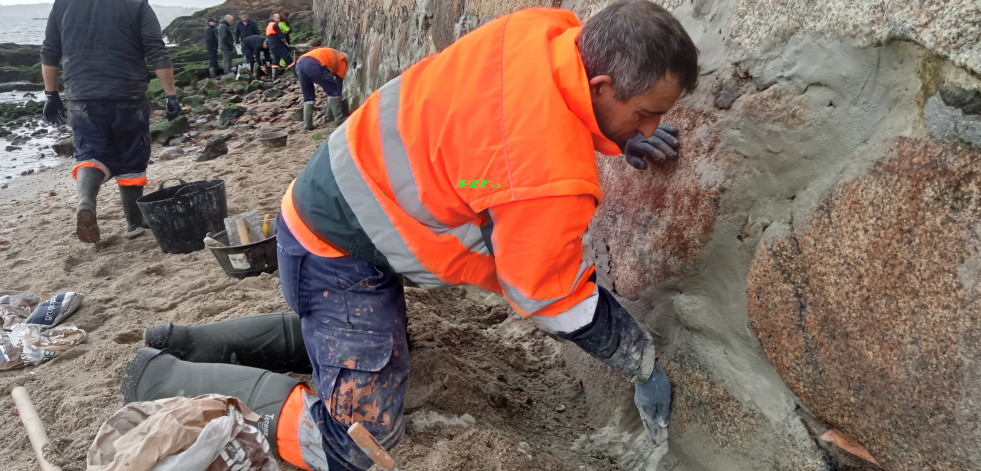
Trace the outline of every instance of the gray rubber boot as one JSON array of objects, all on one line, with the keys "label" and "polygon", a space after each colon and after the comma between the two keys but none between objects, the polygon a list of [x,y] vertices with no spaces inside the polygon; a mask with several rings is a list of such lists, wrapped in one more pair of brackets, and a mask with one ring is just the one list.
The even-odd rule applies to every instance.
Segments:
[{"label": "gray rubber boot", "polygon": [[199,326],[186,326],[170,324],[149,325],[144,334],[144,341],[148,347],[163,350],[185,361],[204,363],[227,363],[256,367],[278,372],[312,373],[312,367],[304,344],[299,316],[291,312],[252,315]]},{"label": "gray rubber boot", "polygon": [[96,202],[99,189],[104,180],[105,176],[101,170],[95,167],[86,166],[78,169],[75,174],[79,199],[76,214],[77,222],[76,235],[82,242],[91,243],[97,243],[100,239],[100,233],[96,217]]},{"label": "gray rubber boot", "polygon": [[209,73],[209,77],[212,79],[214,79],[218,76],[216,68],[212,67],[209,67],[208,71]]},{"label": "gray rubber boot", "polygon": [[307,130],[311,130],[315,129],[313,122],[314,102],[303,102],[303,116],[304,128]]},{"label": "gray rubber boot", "polygon": [[149,227],[144,220],[142,213],[137,203],[137,199],[143,196],[144,187],[140,186],[127,186],[119,185],[119,190],[122,203],[122,206],[127,223],[127,231],[126,238],[132,238],[141,235],[144,229]]},{"label": "gray rubber boot", "polygon": [[342,124],[346,120],[346,116],[344,113],[340,97],[328,97],[328,106],[334,116],[332,121],[338,125]]},{"label": "gray rubber boot", "polygon": [[276,451],[276,430],[282,408],[290,393],[301,381],[285,375],[261,369],[244,366],[212,363],[197,363],[187,362],[156,349],[144,347],[139,350],[134,359],[127,364],[121,388],[125,404],[138,401],[148,401],[171,397],[194,397],[204,394],[214,393],[238,398],[263,419],[258,428],[269,442],[272,449]]}]

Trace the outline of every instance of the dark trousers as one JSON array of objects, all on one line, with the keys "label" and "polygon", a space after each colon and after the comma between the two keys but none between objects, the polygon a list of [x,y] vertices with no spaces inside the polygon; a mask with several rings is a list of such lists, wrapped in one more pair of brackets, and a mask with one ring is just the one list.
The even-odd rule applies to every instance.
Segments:
[{"label": "dark trousers", "polygon": [[151,151],[151,144],[149,127],[150,107],[148,99],[144,97],[134,100],[72,100],[67,102],[67,110],[73,133],[74,156],[78,162],[93,161],[98,163],[109,172],[105,177],[133,178],[145,175]]},{"label": "dark trousers", "polygon": [[279,216],[277,235],[279,274],[286,303],[300,316],[303,337],[312,366],[319,400],[310,407],[310,413],[320,432],[325,453],[353,469],[367,470],[372,463],[347,434],[348,426],[360,421],[385,448],[392,448],[404,434],[403,400],[410,363],[408,347],[406,308],[402,278],[387,267],[380,267],[354,256],[330,258],[313,255],[299,244]]},{"label": "dark trousers", "polygon": [[323,66],[316,59],[309,57],[300,58],[295,66],[296,72],[303,96],[305,102],[315,101],[315,89],[314,84],[318,84],[324,90],[328,97],[342,97],[342,83],[343,79],[334,75],[329,68]]},{"label": "dark trousers", "polygon": [[233,74],[232,62],[235,55],[235,51],[222,49],[221,52],[222,57],[224,74]]},{"label": "dark trousers", "polygon": [[258,51],[243,47],[243,53],[245,57],[246,64],[248,65],[249,71],[253,69],[255,63],[260,60],[260,53],[262,59],[261,63],[266,64],[272,61],[268,49],[260,48]]},{"label": "dark trousers", "polygon": [[217,69],[218,65],[218,53],[217,49],[207,48],[208,59],[209,63],[209,67]]},{"label": "dark trousers", "polygon": [[279,46],[277,47],[269,46],[270,53],[272,54],[273,60],[273,64],[281,66],[285,65],[289,65],[292,61],[292,59],[289,48],[285,46]]}]

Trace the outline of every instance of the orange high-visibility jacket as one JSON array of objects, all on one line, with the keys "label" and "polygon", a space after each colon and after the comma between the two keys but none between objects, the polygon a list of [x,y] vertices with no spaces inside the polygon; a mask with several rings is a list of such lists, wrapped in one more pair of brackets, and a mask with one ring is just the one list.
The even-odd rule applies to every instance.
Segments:
[{"label": "orange high-visibility jacket", "polygon": [[328,68],[335,75],[341,78],[345,78],[348,67],[347,59],[345,54],[332,48],[324,47],[320,47],[314,49],[307,53],[300,56],[300,58],[309,57],[316,59],[321,65]]},{"label": "orange high-visibility jacket", "polygon": [[472,284],[505,295],[519,314],[533,315],[542,327],[555,332],[570,332],[591,322],[596,293],[596,285],[590,279],[595,267],[582,259],[581,239],[600,199],[594,149],[612,156],[620,153],[618,146],[601,135],[592,109],[587,76],[575,42],[581,27],[573,13],[557,9],[526,9],[495,20],[466,35],[440,53],[415,64],[375,93],[321,146],[287,192],[281,209],[286,225],[306,249],[320,256],[340,256],[343,245],[316,235],[330,233],[340,219],[324,217],[339,205],[320,196],[332,193],[321,186],[335,185],[371,242],[395,270],[424,288],[450,284]]}]

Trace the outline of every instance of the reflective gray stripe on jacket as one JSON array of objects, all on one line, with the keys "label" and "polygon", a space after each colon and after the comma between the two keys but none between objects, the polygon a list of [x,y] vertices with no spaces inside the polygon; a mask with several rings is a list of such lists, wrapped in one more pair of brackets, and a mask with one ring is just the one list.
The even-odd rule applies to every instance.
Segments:
[{"label": "reflective gray stripe on jacket", "polygon": [[[408,248],[366,183],[352,157],[346,138],[346,125],[342,125],[330,137],[327,144],[329,152],[319,150],[298,177],[294,189],[293,202],[301,218],[315,234],[337,234],[338,212],[335,208],[341,203],[323,197],[329,195],[349,207],[359,227],[377,250],[394,270],[421,287],[435,287],[447,284],[425,267],[424,263]],[[401,77],[389,82],[379,90],[379,128],[382,139],[383,156],[389,185],[400,208],[435,234],[452,236],[472,253],[490,255],[479,226],[469,223],[453,227],[445,226],[434,218],[422,204],[406,151],[397,129],[398,109]],[[347,249],[351,241],[328,237],[329,241]],[[329,171],[331,184],[337,186],[334,191],[321,181]]]},{"label": "reflective gray stripe on jacket", "polygon": [[69,99],[138,99],[144,96],[148,81],[147,63],[151,64],[154,70],[171,68],[172,64],[162,38],[159,22],[146,0],[55,0],[48,21],[44,40],[41,50],[42,65],[62,67],[65,83],[65,96]]}]

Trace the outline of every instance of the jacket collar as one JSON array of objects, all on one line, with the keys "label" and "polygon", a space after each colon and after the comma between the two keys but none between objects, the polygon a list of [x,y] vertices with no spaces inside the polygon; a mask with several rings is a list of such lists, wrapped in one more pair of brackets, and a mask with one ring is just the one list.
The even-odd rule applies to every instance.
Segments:
[{"label": "jacket collar", "polygon": [[565,102],[569,108],[587,127],[590,131],[592,136],[595,150],[604,154],[612,156],[620,155],[621,151],[618,145],[604,136],[600,130],[593,111],[588,80],[584,66],[582,62],[576,42],[582,27],[578,26],[569,29],[551,40],[551,45],[553,61],[553,71],[556,82]]}]

